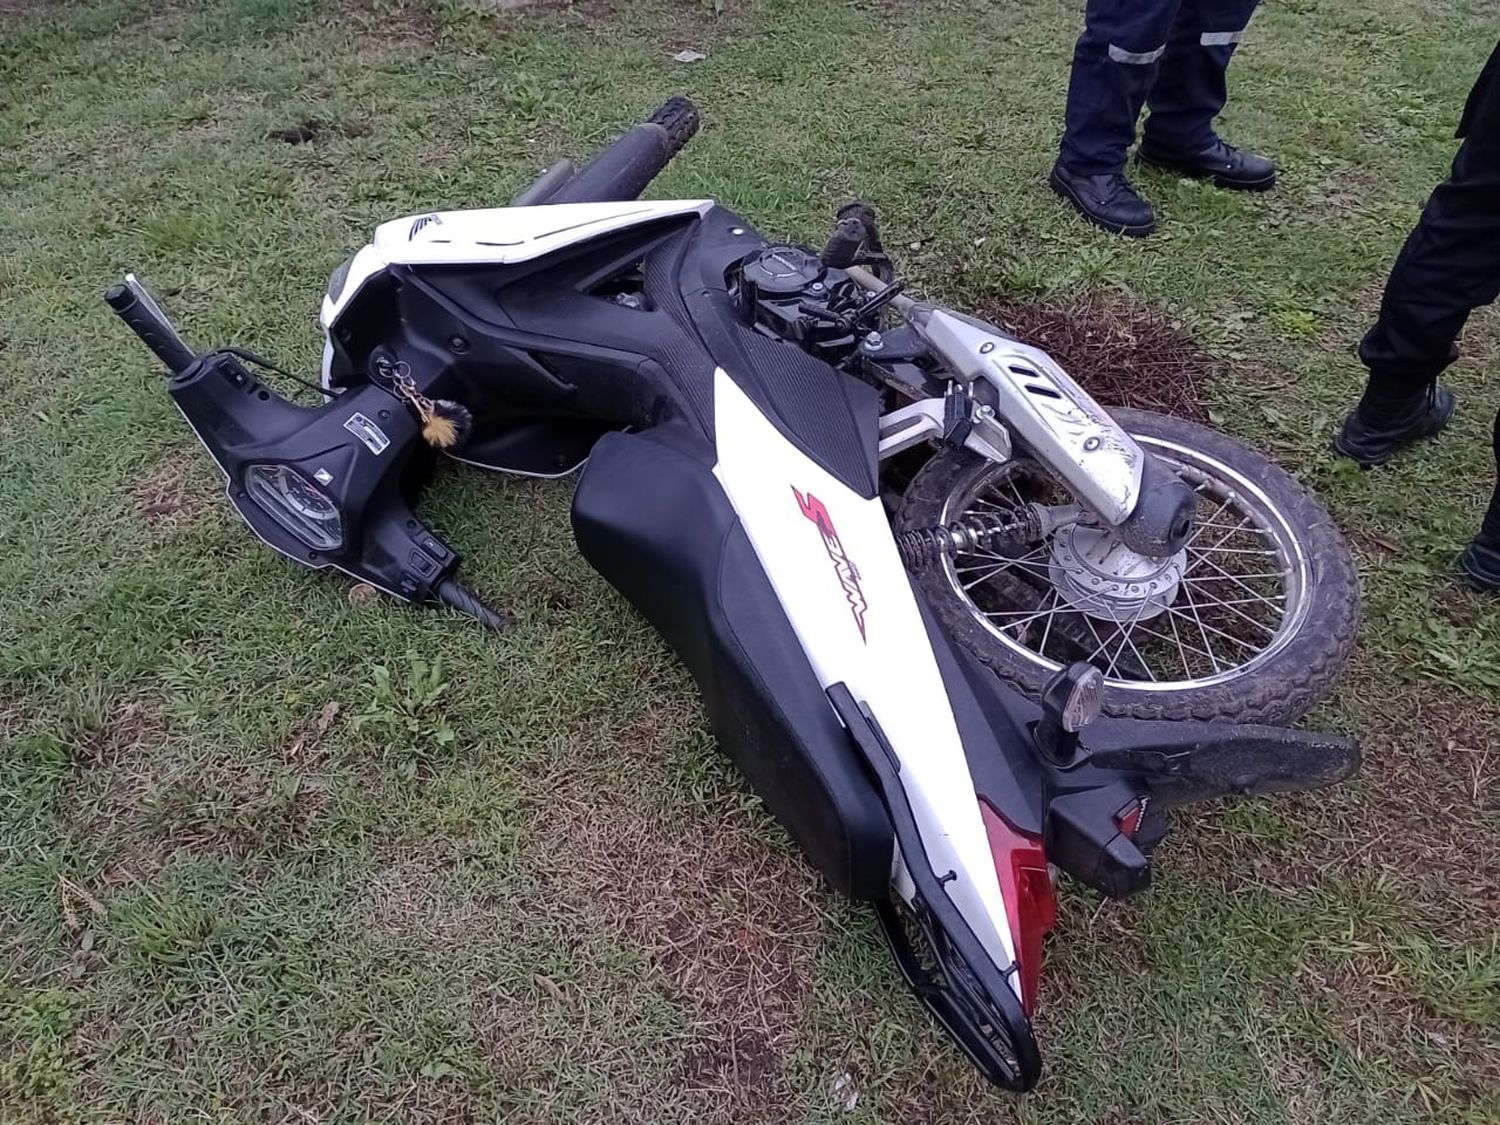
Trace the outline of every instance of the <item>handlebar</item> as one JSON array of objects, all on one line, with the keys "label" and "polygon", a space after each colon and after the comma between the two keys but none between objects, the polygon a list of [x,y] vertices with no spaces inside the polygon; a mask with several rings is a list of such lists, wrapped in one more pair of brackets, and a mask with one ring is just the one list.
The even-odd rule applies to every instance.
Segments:
[{"label": "handlebar", "polygon": [[197,354],[187,345],[167,318],[151,294],[133,274],[128,273],[122,282],[110,287],[105,296],[106,301],[116,313],[169,369],[174,375],[182,373],[198,359]]},{"label": "handlebar", "polygon": [[550,191],[548,181],[556,177],[555,165],[519,197],[530,204],[550,204],[624,201],[637,198],[693,136],[700,125],[697,106],[685,97],[673,97],[659,107],[647,121],[636,125],[600,152],[575,176]]},{"label": "handlebar", "polygon": [[503,631],[509,623],[506,617],[490,608],[475,594],[455,579],[449,576],[432,589],[433,596],[437,601],[462,614],[471,618],[488,630],[498,632]]}]

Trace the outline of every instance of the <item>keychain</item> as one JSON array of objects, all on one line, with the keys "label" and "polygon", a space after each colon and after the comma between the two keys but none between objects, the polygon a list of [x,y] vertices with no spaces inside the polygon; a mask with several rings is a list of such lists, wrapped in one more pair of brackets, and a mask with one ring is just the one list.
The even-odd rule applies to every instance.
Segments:
[{"label": "keychain", "polygon": [[472,433],[473,421],[470,411],[460,403],[445,399],[431,399],[421,393],[410,373],[409,365],[404,361],[393,362],[382,356],[375,363],[382,377],[389,381],[391,391],[406,402],[421,422],[422,435],[429,445],[440,450],[451,451],[462,447]]}]

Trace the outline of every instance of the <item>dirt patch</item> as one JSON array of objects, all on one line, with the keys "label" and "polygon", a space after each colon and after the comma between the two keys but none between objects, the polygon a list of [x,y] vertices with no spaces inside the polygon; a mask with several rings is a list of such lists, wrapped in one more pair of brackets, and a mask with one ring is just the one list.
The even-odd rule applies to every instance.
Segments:
[{"label": "dirt patch", "polygon": [[346,0],[331,9],[325,20],[350,36],[361,56],[385,57],[395,53],[422,53],[443,41],[443,26],[429,0]]},{"label": "dirt patch", "polygon": [[149,835],[163,850],[243,859],[253,855],[276,856],[305,841],[314,821],[325,811],[331,801],[327,785],[322,778],[295,778],[271,780],[259,776],[185,778],[151,795],[142,810]]},{"label": "dirt patch", "polygon": [[753,14],[754,5],[745,0],[724,0],[717,11],[710,0],[552,0],[515,14],[524,17],[565,21],[598,36],[617,36],[621,20],[639,21],[643,16],[652,22],[647,34],[666,58],[685,50],[711,53],[713,47],[746,28]]},{"label": "dirt patch", "polygon": [[62,826],[107,850],[108,856],[98,884],[103,889],[136,882],[164,865],[177,852],[240,858],[278,855],[304,841],[331,801],[327,783],[317,776],[266,775],[194,750],[185,739],[171,730],[156,699],[132,696],[115,702],[104,721],[74,744],[74,774],[59,805]]},{"label": "dirt patch", "polygon": [[370,135],[374,130],[373,124],[365,118],[353,118],[340,122],[328,122],[316,117],[311,117],[284,128],[267,131],[265,139],[293,145],[309,144],[332,137],[341,137],[345,139],[357,139]]},{"label": "dirt patch", "polygon": [[156,534],[166,535],[194,523],[213,503],[217,496],[207,479],[212,476],[198,459],[182,454],[172,454],[158,461],[136,485],[131,494],[133,513]]},{"label": "dirt patch", "polygon": [[759,1086],[771,1080],[780,1064],[780,1057],[763,1034],[754,1030],[743,1030],[732,1033],[727,1039],[700,1043],[688,1049],[682,1058],[682,1080],[695,1088],[727,1080],[736,1086]]},{"label": "dirt patch", "polygon": [[1070,375],[1104,405],[1152,410],[1196,421],[1207,421],[1206,384],[1215,369],[1215,362],[1161,312],[1133,304],[1121,296],[1104,293],[1087,293],[1066,301],[1025,303],[997,301],[981,305],[977,315],[1002,325],[1024,342],[1048,352]]},{"label": "dirt patch", "polygon": [[581,601],[581,593],[576,584],[566,578],[547,571],[521,583],[512,598],[516,604],[543,606],[552,613],[564,614],[577,608]]},{"label": "dirt patch", "polygon": [[166,723],[161,711],[160,701],[150,695],[117,698],[101,723],[85,732],[74,747],[74,765],[85,770],[92,770],[122,758],[152,752],[166,742]]},{"label": "dirt patch", "polygon": [[809,960],[818,942],[828,895],[809,867],[767,840],[764,823],[727,804],[706,815],[692,815],[672,823],[628,808],[603,806],[593,794],[576,792],[563,782],[536,831],[567,863],[558,873],[570,897],[581,891],[595,914],[623,931],[647,950],[680,997],[689,1002],[702,1030],[728,1033],[750,1029],[759,1030],[772,1050],[790,1046],[790,1021],[807,990]]},{"label": "dirt patch", "polygon": [[[1321,1020],[1355,1057],[1380,1059],[1415,1083],[1447,1088],[1445,1096],[1469,1103],[1478,1111],[1486,1098],[1493,1109],[1500,1086],[1500,1036],[1443,1016],[1410,996],[1407,970],[1383,951],[1373,947],[1337,964],[1325,957],[1313,958],[1299,969],[1295,982],[1297,992],[1323,1011]],[[1433,1056],[1441,1056],[1447,1065],[1434,1069]]]},{"label": "dirt patch", "polygon": [[675,1064],[684,1099],[698,1118],[720,1120],[775,1119],[793,1098],[783,1071],[795,1049],[812,986],[814,960],[832,898],[815,873],[784,847],[778,847],[762,814],[728,799],[698,807],[674,820],[602,800],[576,777],[558,777],[548,782],[547,808],[521,835],[539,841],[538,854],[550,857],[540,894],[589,928],[617,932],[645,954],[682,1023],[683,1044]]},{"label": "dirt patch", "polygon": [[0,0],[0,19],[14,17],[18,18],[32,15],[49,14],[63,10],[67,6],[60,0]]}]

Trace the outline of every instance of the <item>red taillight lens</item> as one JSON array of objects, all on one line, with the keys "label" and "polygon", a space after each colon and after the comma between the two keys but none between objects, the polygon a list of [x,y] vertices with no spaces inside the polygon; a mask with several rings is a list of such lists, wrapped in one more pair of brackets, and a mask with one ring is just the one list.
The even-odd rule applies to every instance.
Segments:
[{"label": "red taillight lens", "polygon": [[1047,864],[1039,839],[1016,830],[987,803],[981,800],[980,806],[1007,912],[1020,973],[1023,1004],[1028,1015],[1035,1009],[1043,952],[1043,939],[1056,920],[1056,904]]},{"label": "red taillight lens", "polygon": [[1148,803],[1148,798],[1143,796],[1132,801],[1115,813],[1114,819],[1119,832],[1128,839],[1133,840],[1139,828],[1146,811]]}]

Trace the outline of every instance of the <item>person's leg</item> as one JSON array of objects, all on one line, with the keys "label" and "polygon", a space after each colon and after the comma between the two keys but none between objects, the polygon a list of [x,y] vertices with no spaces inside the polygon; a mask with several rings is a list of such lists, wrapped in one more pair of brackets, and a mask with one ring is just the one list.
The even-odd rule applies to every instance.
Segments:
[{"label": "person's leg", "polygon": [[1050,185],[1087,219],[1118,234],[1143,235],[1154,229],[1154,214],[1124,177],[1127,152],[1135,138],[1137,122],[1166,47],[1166,39],[1181,0],[1088,0],[1083,33],[1076,44],[1069,85],[1064,132]]},{"label": "person's leg", "polygon": [[1479,533],[1460,555],[1457,564],[1460,575],[1470,584],[1478,588],[1491,591],[1500,591],[1500,413],[1497,413],[1494,425],[1492,446],[1497,468],[1497,482]]},{"label": "person's leg", "polygon": [[1437,433],[1452,415],[1453,395],[1435,382],[1438,376],[1457,356],[1456,341],[1473,308],[1493,302],[1500,293],[1500,72],[1492,64],[1476,89],[1465,118],[1466,136],[1454,160],[1450,177],[1435,189],[1396,260],[1386,285],[1379,316],[1359,345],[1359,356],[1370,371],[1364,394],[1333,443],[1335,451],[1370,467],[1388,460],[1403,444]]},{"label": "person's leg", "polygon": [[1226,70],[1259,0],[1185,0],[1170,36],[1158,79],[1149,97],[1150,114],[1144,132],[1153,144],[1167,151],[1196,152],[1208,147],[1216,139],[1212,121],[1222,111],[1227,99]]},{"label": "person's leg", "polygon": [[1124,172],[1128,147],[1135,141],[1137,121],[1155,80],[1181,0],[1087,0],[1084,31],[1076,43],[1070,79],[1065,120],[1058,164],[1074,175],[1087,176]]},{"label": "person's leg", "polygon": [[1140,155],[1144,162],[1162,165],[1192,175],[1210,177],[1221,187],[1260,190],[1274,186],[1275,168],[1269,160],[1234,148],[1218,139],[1212,123],[1227,101],[1226,70],[1259,0],[1185,0],[1170,34],[1158,77],[1148,99],[1150,111],[1143,133]]}]

